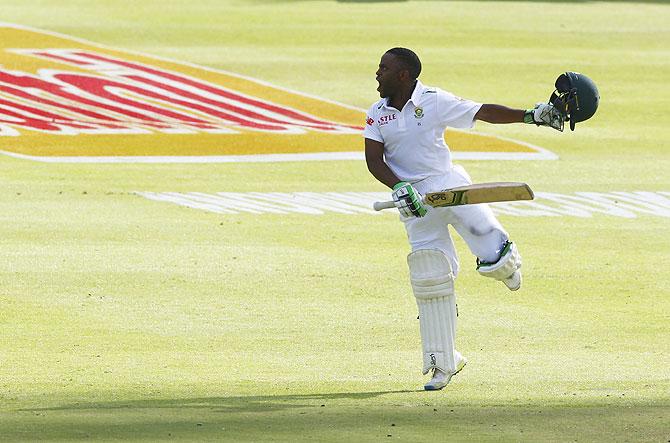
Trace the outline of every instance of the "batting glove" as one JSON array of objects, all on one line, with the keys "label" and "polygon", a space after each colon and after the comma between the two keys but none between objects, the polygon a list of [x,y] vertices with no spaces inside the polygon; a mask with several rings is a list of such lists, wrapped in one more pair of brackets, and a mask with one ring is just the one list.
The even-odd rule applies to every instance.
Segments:
[{"label": "batting glove", "polygon": [[422,197],[410,183],[402,181],[396,184],[393,188],[392,197],[396,207],[399,210],[400,214],[406,217],[423,217],[427,212],[426,208],[422,202]]},{"label": "batting glove", "polygon": [[535,108],[527,110],[524,115],[524,123],[535,124],[539,126],[544,125],[551,127],[562,132],[564,128],[565,115],[554,106],[555,105],[544,103],[538,103]]}]

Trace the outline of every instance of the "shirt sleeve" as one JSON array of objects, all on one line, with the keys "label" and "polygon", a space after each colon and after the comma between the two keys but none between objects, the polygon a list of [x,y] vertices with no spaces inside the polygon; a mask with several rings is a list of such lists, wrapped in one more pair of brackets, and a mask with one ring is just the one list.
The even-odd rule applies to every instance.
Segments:
[{"label": "shirt sleeve", "polygon": [[473,127],[475,122],[475,116],[483,104],[458,97],[446,91],[439,91],[438,96],[438,106],[441,122],[450,127],[464,129],[468,129]]},{"label": "shirt sleeve", "polygon": [[365,125],[363,133],[364,138],[368,138],[379,142],[384,144],[384,140],[378,125],[378,122],[376,118],[376,105],[372,105],[367,113]]}]

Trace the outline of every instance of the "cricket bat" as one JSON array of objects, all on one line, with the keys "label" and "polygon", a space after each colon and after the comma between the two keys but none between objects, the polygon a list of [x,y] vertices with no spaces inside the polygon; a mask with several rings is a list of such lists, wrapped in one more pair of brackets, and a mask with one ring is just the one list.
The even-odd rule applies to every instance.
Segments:
[{"label": "cricket bat", "polygon": [[[435,207],[444,207],[483,203],[487,203],[509,201],[530,200],[534,200],[534,194],[528,184],[519,182],[488,182],[458,187],[437,192],[427,193],[422,199],[422,203]],[[386,201],[384,202],[375,202],[373,205],[374,210],[378,211],[389,208],[395,208],[394,201]]]}]

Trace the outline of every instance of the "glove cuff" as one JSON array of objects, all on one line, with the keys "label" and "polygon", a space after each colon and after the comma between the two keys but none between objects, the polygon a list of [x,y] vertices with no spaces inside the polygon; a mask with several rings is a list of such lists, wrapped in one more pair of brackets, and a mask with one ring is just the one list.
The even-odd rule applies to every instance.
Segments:
[{"label": "glove cuff", "polygon": [[525,111],[524,116],[524,123],[530,124],[534,124],[535,123],[534,118],[534,113],[535,109],[529,109]]},{"label": "glove cuff", "polygon": [[407,184],[409,184],[408,183],[404,181],[401,181],[394,185],[392,189],[394,191]]}]

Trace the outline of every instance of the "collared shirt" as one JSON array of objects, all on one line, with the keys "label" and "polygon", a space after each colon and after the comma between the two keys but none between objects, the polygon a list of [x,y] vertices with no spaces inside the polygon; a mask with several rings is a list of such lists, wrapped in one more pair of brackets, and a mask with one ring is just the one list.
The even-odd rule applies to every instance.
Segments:
[{"label": "collared shirt", "polygon": [[363,133],[364,137],[383,143],[385,161],[393,173],[403,181],[416,182],[431,176],[442,175],[452,168],[450,151],[444,139],[444,132],[447,127],[462,128],[473,128],[475,116],[482,104],[460,98],[439,88],[425,87],[418,79],[411,97],[401,111],[389,106],[387,98],[381,99],[370,107],[367,115],[365,128]]}]

